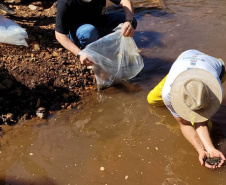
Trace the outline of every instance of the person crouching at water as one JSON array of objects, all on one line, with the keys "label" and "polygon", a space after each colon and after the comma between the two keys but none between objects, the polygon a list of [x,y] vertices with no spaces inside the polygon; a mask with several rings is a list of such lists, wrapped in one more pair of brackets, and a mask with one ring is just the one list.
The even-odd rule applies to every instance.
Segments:
[{"label": "person crouching at water", "polygon": [[110,33],[112,33],[114,28],[115,28],[121,23],[123,23],[123,28],[122,35],[126,37],[133,37],[137,25],[137,21],[134,17],[133,5],[130,0],[110,0],[114,3],[123,7],[125,13],[115,12],[109,13],[105,13],[104,9],[106,5],[106,0],[57,0],[57,8],[56,25],[55,34],[56,38],[61,44],[64,47],[73,53],[80,60],[81,64],[88,65],[92,65],[93,63],[86,56],[82,55],[80,57],[80,51],[87,45]]},{"label": "person crouching at water", "polygon": [[[165,104],[179,124],[184,137],[192,144],[199,154],[199,160],[201,164],[213,169],[221,167],[225,160],[224,155],[218,150],[214,146],[209,135],[208,126],[211,122],[209,119],[216,113],[219,108],[223,98],[223,88],[221,84],[225,79],[225,69],[223,60],[214,58],[196,50],[187,50],[181,54],[173,64],[168,74],[154,89],[150,91],[147,97],[149,104],[156,105]],[[217,159],[215,158],[221,159],[217,162],[212,164],[206,159]]]}]

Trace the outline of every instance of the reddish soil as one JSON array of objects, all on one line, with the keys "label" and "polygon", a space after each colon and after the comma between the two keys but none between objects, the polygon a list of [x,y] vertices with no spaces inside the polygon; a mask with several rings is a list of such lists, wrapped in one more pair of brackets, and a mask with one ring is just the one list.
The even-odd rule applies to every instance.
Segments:
[{"label": "reddish soil", "polygon": [[[14,124],[20,119],[29,119],[37,115],[35,113],[38,107],[44,107],[48,112],[61,109],[77,107],[85,95],[90,94],[90,90],[96,89],[95,84],[95,79],[92,71],[83,66],[76,60],[75,56],[66,50],[56,41],[54,33],[56,10],[56,1],[32,1],[24,3],[16,0],[9,4],[17,13],[13,16],[5,16],[25,28],[28,34],[28,39],[26,40],[29,46],[27,47],[4,44],[0,44],[0,124]],[[9,120],[2,119],[10,112],[14,115],[13,119]],[[29,7],[31,4],[35,6],[36,10],[31,10]]]}]

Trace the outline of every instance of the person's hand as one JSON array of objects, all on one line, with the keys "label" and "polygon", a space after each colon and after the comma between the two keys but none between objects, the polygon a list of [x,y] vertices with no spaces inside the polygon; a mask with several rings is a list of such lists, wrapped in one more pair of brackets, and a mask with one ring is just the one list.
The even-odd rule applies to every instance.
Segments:
[{"label": "person's hand", "polygon": [[[199,160],[202,166],[204,165],[206,167],[212,169],[220,168],[223,164],[225,160],[225,158],[223,154],[219,151],[215,149],[213,149],[212,148],[211,153],[209,153],[205,151],[200,152],[199,155]],[[211,165],[205,162],[206,158],[208,158],[209,157],[221,157],[222,160],[221,161],[218,165]]]},{"label": "person's hand", "polygon": [[122,35],[126,37],[133,37],[135,31],[133,27],[130,22],[126,22],[128,21],[124,22],[123,27]]},{"label": "person's hand", "polygon": [[206,151],[202,150],[204,151],[199,152],[199,160],[202,166],[206,166],[208,168],[212,168],[213,166],[206,163],[205,164],[205,160],[209,155]]},{"label": "person's hand", "polygon": [[218,150],[214,148],[212,148],[208,150],[209,156],[210,157],[220,157],[221,158],[221,162],[215,167],[219,167],[218,168],[222,166],[225,161],[225,158],[223,154],[221,154],[223,153]]},{"label": "person's hand", "polygon": [[79,59],[82,65],[91,66],[94,64],[88,57],[87,59],[87,56],[83,54],[81,55],[80,55]]}]

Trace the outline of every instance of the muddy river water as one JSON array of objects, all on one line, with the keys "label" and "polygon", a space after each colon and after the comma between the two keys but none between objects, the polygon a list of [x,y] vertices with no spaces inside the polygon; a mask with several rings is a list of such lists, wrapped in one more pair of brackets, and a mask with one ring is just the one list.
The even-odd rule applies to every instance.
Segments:
[{"label": "muddy river water", "polygon": [[[0,184],[32,184],[87,185],[221,185],[226,185],[226,166],[216,170],[211,170],[200,166],[197,153],[181,134],[179,126],[165,107],[150,107],[147,102],[146,97],[148,93],[168,72],[170,67],[179,54],[188,49],[197,49],[215,57],[221,58],[226,61],[226,0],[165,0],[166,10],[148,10],[136,14],[138,21],[138,27],[134,38],[144,60],[145,66],[139,75],[127,83],[112,87],[101,92],[94,92],[89,101],[81,109],[58,112],[46,120],[32,120],[33,125],[16,126],[3,137],[0,153]],[[226,155],[226,99],[224,99],[222,106],[212,120],[214,124],[212,136],[214,145]],[[226,82],[222,85],[226,91]]]}]

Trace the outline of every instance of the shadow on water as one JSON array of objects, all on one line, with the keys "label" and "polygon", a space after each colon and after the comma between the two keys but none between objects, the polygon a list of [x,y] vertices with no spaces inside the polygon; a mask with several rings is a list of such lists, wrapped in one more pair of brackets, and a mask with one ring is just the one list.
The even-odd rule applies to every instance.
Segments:
[{"label": "shadow on water", "polygon": [[138,9],[137,13],[136,11],[135,13],[136,13],[135,17],[139,18],[139,20],[145,20],[145,16],[144,18],[145,15],[150,15],[154,17],[162,17],[162,16],[166,17],[170,17],[174,14],[172,13],[167,10],[151,9],[144,8],[142,9]]},{"label": "shadow on water", "polygon": [[145,48],[160,47],[164,47],[164,43],[162,41],[163,34],[158,32],[150,31],[141,31],[143,32],[138,31],[140,32],[135,32],[134,38],[136,41],[136,45],[137,43],[138,48]]},{"label": "shadow on water", "polygon": [[163,79],[168,73],[171,67],[173,61],[172,60],[172,59],[157,58],[153,58],[143,57],[145,66],[139,74],[134,78],[129,81],[132,83],[136,83],[136,82],[143,86],[143,87],[149,91]]},{"label": "shadow on water", "polygon": [[115,84],[111,87],[103,90],[102,93],[111,93],[122,92],[131,94],[134,93],[142,91],[142,89],[139,84],[134,84],[127,81],[122,83],[116,84]]}]

